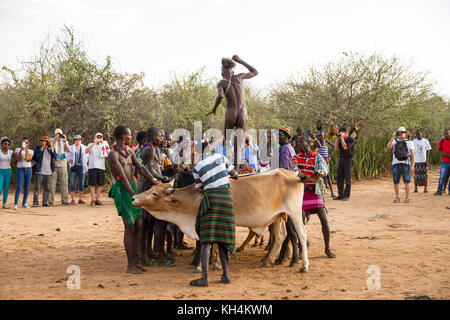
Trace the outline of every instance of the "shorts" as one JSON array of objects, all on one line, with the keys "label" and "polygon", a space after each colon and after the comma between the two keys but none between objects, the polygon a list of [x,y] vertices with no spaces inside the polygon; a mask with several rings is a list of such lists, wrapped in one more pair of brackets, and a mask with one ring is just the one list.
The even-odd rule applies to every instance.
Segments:
[{"label": "shorts", "polygon": [[89,169],[88,172],[88,185],[91,186],[101,186],[105,185],[105,170],[99,169],[93,168],[95,169]]},{"label": "shorts", "polygon": [[406,164],[396,164],[392,166],[393,181],[395,185],[400,183],[400,176],[403,176],[403,182],[405,183],[409,183],[411,182],[410,173],[410,165]]}]

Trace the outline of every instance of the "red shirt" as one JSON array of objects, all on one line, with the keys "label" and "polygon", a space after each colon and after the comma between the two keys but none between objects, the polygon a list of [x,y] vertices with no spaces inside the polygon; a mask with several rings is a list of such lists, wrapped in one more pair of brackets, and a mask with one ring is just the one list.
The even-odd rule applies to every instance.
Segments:
[{"label": "red shirt", "polygon": [[[309,178],[314,178],[315,164],[315,159],[316,153],[312,152],[311,150],[308,156],[306,156],[302,151],[298,154],[294,155],[291,161],[297,163],[297,166],[300,172],[304,174]],[[315,185],[313,184],[308,184],[308,186],[311,185]]]},{"label": "red shirt", "polygon": [[[440,140],[438,144],[438,150],[440,150],[447,154],[450,154],[450,141],[444,138]],[[446,163],[450,162],[450,157],[448,157],[442,156],[442,162],[446,162]]]}]

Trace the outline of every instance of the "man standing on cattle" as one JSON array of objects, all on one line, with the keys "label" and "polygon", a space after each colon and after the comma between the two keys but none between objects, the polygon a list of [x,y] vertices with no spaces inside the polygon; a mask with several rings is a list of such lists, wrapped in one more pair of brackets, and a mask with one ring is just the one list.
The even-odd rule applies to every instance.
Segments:
[{"label": "man standing on cattle", "polygon": [[[207,114],[207,116],[211,114],[215,115],[216,111],[222,100],[225,96],[227,107],[225,117],[225,121],[224,134],[226,138],[226,145],[228,148],[231,144],[231,136],[227,135],[227,129],[242,129],[245,133],[248,121],[243,84],[244,79],[249,79],[254,77],[259,73],[256,69],[245,62],[238,55],[233,55],[232,60],[225,58],[222,59],[222,78],[217,85],[218,94],[212,111]],[[235,66],[235,62],[239,63],[246,67],[251,72],[234,75],[233,69]],[[240,158],[241,156],[237,145],[235,145],[234,151],[227,155],[230,160],[233,152],[234,154],[234,163],[236,168],[240,163]]]},{"label": "man standing on cattle", "polygon": [[108,196],[114,199],[114,203],[118,213],[122,217],[124,225],[124,244],[128,262],[127,273],[141,274],[145,269],[138,265],[137,256],[137,251],[140,239],[143,235],[142,224],[142,210],[134,207],[132,203],[133,197],[136,193],[136,185],[133,181],[133,175],[132,170],[133,164],[141,175],[147,179],[153,179],[152,175],[139,162],[134,153],[127,148],[131,145],[132,138],[130,129],[123,126],[118,126],[114,131],[114,135],[116,142],[108,156],[107,160],[113,177],[116,181],[110,190]]},{"label": "man standing on cattle", "polygon": [[[233,166],[226,157],[220,154],[204,155],[202,159],[194,165],[193,174],[195,181],[195,186],[204,194],[198,212],[196,223],[196,231],[199,236],[201,247],[202,278],[190,281],[190,286],[199,286],[203,287],[208,286],[208,273],[210,250],[210,244],[214,242],[218,244],[220,258],[223,270],[221,281],[223,283],[230,283],[231,281],[228,269],[228,251],[230,251],[235,258],[235,221],[233,209],[233,205],[228,174],[234,179],[238,179],[238,175]],[[207,149],[207,143],[203,143],[202,147],[203,151]]]}]

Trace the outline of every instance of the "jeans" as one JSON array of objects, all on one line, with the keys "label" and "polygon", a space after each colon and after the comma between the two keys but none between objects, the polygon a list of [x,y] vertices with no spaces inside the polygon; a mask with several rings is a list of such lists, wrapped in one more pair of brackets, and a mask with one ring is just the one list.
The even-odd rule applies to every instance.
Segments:
[{"label": "jeans", "polygon": [[61,196],[62,203],[68,203],[68,171],[67,167],[55,167],[55,171],[52,173],[51,180],[51,187],[49,197],[49,202],[52,203],[54,202],[54,198],[56,190],[56,186],[59,181]]},{"label": "jeans", "polygon": [[403,176],[403,181],[405,184],[411,182],[410,171],[410,165],[406,164],[396,164],[392,166],[393,180],[393,181],[395,185],[400,183],[400,177]]},{"label": "jeans", "polygon": [[[440,168],[440,174],[438,187],[438,191],[441,192],[443,191],[444,184],[448,175],[450,174],[450,162],[442,162]],[[448,187],[447,191],[448,190],[450,190],[450,181]]]},{"label": "jeans", "polygon": [[74,172],[70,171],[70,184],[69,188],[70,192],[74,192],[75,191],[76,181],[78,178],[78,191],[83,192],[84,190],[85,173],[84,173],[82,169],[80,171]]},{"label": "jeans", "polygon": [[[352,170],[353,162],[353,158],[340,158],[338,162],[337,175],[338,194],[340,197],[349,198],[350,196],[351,188]],[[345,190],[344,187],[344,181],[345,183]]]},{"label": "jeans", "polygon": [[6,203],[7,201],[9,191],[9,187],[11,182],[12,176],[12,169],[0,169],[0,197],[3,190],[3,203]]},{"label": "jeans", "polygon": [[16,172],[17,181],[17,185],[15,195],[15,199],[14,204],[17,205],[19,201],[20,194],[22,190],[22,186],[24,194],[23,197],[22,205],[25,205],[27,201],[29,190],[29,188],[32,176],[32,168],[17,168],[17,174]]},{"label": "jeans", "polygon": [[35,175],[34,190],[33,205],[38,205],[39,203],[39,190],[41,185],[43,185],[43,205],[47,205],[49,200],[50,190],[51,192],[52,175],[47,175],[37,174]]}]

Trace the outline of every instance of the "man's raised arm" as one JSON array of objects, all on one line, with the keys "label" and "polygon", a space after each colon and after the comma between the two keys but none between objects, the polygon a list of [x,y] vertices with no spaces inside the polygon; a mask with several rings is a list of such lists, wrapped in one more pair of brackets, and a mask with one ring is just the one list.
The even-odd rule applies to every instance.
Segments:
[{"label": "man's raised arm", "polygon": [[237,55],[233,55],[232,60],[233,60],[238,63],[241,64],[247,68],[250,72],[248,73],[242,73],[238,75],[241,79],[249,79],[255,77],[257,74],[258,76],[258,71],[253,67],[244,61]]}]

